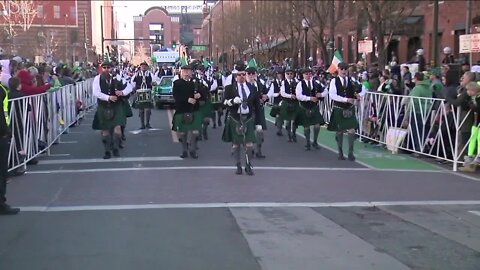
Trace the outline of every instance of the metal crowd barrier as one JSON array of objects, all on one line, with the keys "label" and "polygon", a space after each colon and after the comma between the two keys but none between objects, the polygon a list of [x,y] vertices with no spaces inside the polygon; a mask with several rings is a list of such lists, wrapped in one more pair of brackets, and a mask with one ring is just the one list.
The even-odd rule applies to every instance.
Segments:
[{"label": "metal crowd barrier", "polygon": [[[380,143],[385,145],[389,148],[400,149],[436,159],[451,162],[453,166],[453,170],[457,172],[458,164],[463,164],[463,158],[469,143],[468,133],[471,129],[472,123],[468,120],[473,118],[473,113],[447,104],[445,100],[430,98],[421,98],[395,95],[375,92],[368,92],[357,104],[357,112],[356,116],[360,125],[357,133],[361,138]],[[319,105],[325,119],[329,119],[332,111],[332,102],[327,98]],[[392,141],[392,134],[397,137],[401,132],[405,136],[404,140],[396,138]]]},{"label": "metal crowd barrier", "polygon": [[76,124],[77,121],[84,117],[86,111],[96,104],[96,100],[92,93],[92,89],[93,77],[84,81],[78,82],[74,85],[69,85],[50,90],[46,93],[18,98],[11,100],[10,115],[10,126],[12,133],[8,158],[9,163],[8,172],[21,167],[25,167],[28,162],[45,152],[50,155],[50,148],[54,143],[58,143],[62,134],[68,133],[70,127]]}]

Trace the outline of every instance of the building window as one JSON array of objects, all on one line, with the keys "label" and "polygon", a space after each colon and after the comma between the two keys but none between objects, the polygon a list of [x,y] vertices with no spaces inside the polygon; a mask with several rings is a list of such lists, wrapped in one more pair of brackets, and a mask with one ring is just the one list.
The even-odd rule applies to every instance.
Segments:
[{"label": "building window", "polygon": [[76,19],[77,15],[76,8],[77,7],[73,6],[71,7],[70,8],[70,13],[69,17],[73,19]]},{"label": "building window", "polygon": [[43,18],[44,16],[44,9],[43,5],[38,5],[37,8],[37,17],[39,18]]},{"label": "building window", "polygon": [[60,17],[60,6],[54,6],[54,17],[55,19],[59,19]]}]

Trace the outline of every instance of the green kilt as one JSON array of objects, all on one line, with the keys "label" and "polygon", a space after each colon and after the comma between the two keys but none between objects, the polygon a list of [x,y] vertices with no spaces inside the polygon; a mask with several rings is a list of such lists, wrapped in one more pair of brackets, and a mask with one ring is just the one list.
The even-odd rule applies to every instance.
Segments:
[{"label": "green kilt", "polygon": [[354,112],[351,118],[345,118],[343,115],[343,109],[335,107],[334,106],[330,119],[329,124],[327,129],[331,131],[344,131],[350,129],[358,129],[359,125],[358,121]]},{"label": "green kilt", "polygon": [[213,104],[210,99],[207,99],[204,104],[199,107],[199,112],[202,116],[201,119],[210,118],[212,114],[213,110]]},{"label": "green kilt", "polygon": [[319,110],[318,106],[311,108],[312,112],[310,116],[307,115],[307,108],[300,106],[299,107],[298,116],[297,121],[298,119],[298,124],[303,126],[306,127],[314,125],[324,125],[325,123],[324,119]]},{"label": "green kilt", "polygon": [[276,117],[281,113],[281,109],[279,105],[280,104],[274,104],[272,107],[271,111],[270,109],[270,116],[275,118]]},{"label": "green kilt", "polygon": [[292,121],[297,120],[298,114],[300,109],[299,106],[298,101],[294,101],[294,102],[283,100],[282,104],[280,108],[280,115],[282,120]]},{"label": "green kilt", "polygon": [[241,125],[241,123],[229,116],[225,124],[222,136],[222,140],[225,142],[230,142],[237,145],[256,142],[255,127],[254,119],[253,117],[246,119],[244,123],[245,127],[245,132],[239,134],[238,129]]},{"label": "green kilt", "polygon": [[184,123],[184,113],[181,113],[175,112],[172,122],[172,130],[179,132],[186,132],[194,130],[200,130],[202,125],[203,120],[202,116],[199,111],[195,111],[194,113],[193,111],[193,119],[192,123],[188,124]]},{"label": "green kilt", "polygon": [[133,116],[133,112],[129,102],[128,99],[122,99],[122,101],[124,108],[125,112],[125,116],[128,118]]},{"label": "green kilt", "polygon": [[[126,125],[126,115],[125,106],[123,102],[117,102],[113,103],[108,103],[108,105],[103,103],[99,104],[91,127],[95,130],[109,130],[117,126],[122,126]],[[105,113],[107,106],[111,106],[114,111],[114,115],[112,119],[108,119],[105,117]]]}]

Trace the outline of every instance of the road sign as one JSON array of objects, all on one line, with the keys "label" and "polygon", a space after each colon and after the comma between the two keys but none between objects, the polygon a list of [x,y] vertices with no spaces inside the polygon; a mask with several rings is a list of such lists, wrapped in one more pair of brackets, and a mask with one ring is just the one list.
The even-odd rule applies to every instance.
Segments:
[{"label": "road sign", "polygon": [[373,50],[373,44],[372,40],[360,40],[358,43],[358,52],[361,53],[371,53]]},{"label": "road sign", "polygon": [[468,34],[466,35],[460,35],[459,40],[459,53],[471,53],[480,52],[480,34]]},{"label": "road sign", "polygon": [[192,45],[191,49],[195,51],[204,51],[208,50],[208,45]]}]

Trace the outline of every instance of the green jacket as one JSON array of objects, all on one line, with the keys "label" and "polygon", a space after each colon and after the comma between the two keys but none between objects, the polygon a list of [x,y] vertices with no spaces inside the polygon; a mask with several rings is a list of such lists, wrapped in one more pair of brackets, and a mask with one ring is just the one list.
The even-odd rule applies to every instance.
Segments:
[{"label": "green jacket", "polygon": [[[413,97],[428,98],[432,98],[433,93],[431,88],[430,87],[430,82],[429,80],[425,80],[417,83],[410,93],[409,97],[410,96]],[[425,114],[425,112],[429,110],[431,105],[432,105],[432,101],[430,100],[428,101],[424,99],[414,99],[413,104],[413,111],[416,113],[421,113]]]}]

